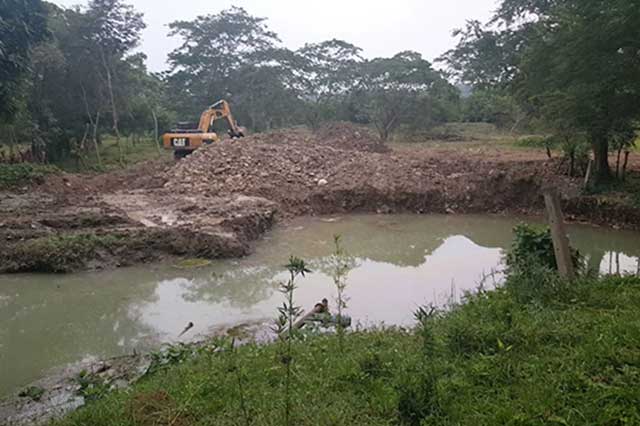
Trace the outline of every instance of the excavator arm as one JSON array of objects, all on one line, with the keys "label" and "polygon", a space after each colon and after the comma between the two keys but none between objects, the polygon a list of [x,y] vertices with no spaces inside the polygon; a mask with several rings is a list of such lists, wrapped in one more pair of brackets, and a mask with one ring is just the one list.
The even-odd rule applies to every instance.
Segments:
[{"label": "excavator arm", "polygon": [[229,129],[229,135],[232,137],[244,137],[244,132],[237,124],[231,112],[228,102],[224,100],[220,100],[212,105],[202,113],[198,128],[204,133],[209,132],[211,127],[215,121],[223,119],[227,122]]}]

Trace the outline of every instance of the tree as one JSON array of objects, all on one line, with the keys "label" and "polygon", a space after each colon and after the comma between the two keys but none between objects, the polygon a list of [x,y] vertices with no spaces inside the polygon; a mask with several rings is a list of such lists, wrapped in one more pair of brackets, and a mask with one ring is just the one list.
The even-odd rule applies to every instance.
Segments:
[{"label": "tree", "polygon": [[465,28],[453,30],[453,36],[459,38],[456,48],[447,51],[437,60],[448,64],[450,71],[463,82],[470,85],[475,89],[498,88],[504,88],[512,81],[517,72],[517,58],[520,51],[524,46],[523,41],[526,32],[524,28],[519,31],[497,30],[476,20],[467,21]]},{"label": "tree", "polygon": [[90,52],[98,55],[96,71],[101,78],[106,89],[110,105],[113,130],[116,136],[116,141],[120,151],[121,163],[124,159],[120,142],[119,117],[114,80],[118,78],[116,71],[117,66],[131,50],[137,46],[140,40],[141,32],[145,27],[141,13],[136,12],[132,6],[125,4],[119,0],[92,0],[89,4],[86,14],[86,31],[83,35],[88,42],[92,44]]},{"label": "tree", "polygon": [[307,44],[296,52],[302,62],[303,77],[301,90],[303,99],[307,105],[305,109],[305,120],[313,128],[317,128],[322,121],[336,116],[336,103],[343,98],[357,83],[359,75],[359,68],[362,62],[361,49],[342,40],[333,39],[319,43]]},{"label": "tree", "polygon": [[479,88],[472,91],[471,95],[467,98],[463,100],[462,113],[462,119],[466,122],[482,122],[495,124],[497,127],[506,128],[514,132],[526,118],[526,113],[518,104],[516,100],[508,91],[495,88]]},{"label": "tree", "polygon": [[229,84],[229,90],[237,117],[246,117],[251,128],[255,130],[262,130],[300,122],[300,99],[301,77],[297,71],[300,67],[300,58],[288,49],[280,48],[273,48],[254,55],[252,62],[244,65],[233,74]]},{"label": "tree", "polygon": [[366,113],[376,128],[382,141],[386,141],[393,132],[402,124],[418,123],[423,127],[431,127],[435,122],[447,119],[441,116],[435,117],[436,106],[442,106],[445,101],[455,101],[459,96],[459,92],[445,80],[441,74],[433,69],[428,61],[424,60],[419,53],[406,51],[399,53],[391,58],[379,58],[368,61],[362,66],[362,74],[358,88],[354,90],[354,96],[362,99]]},{"label": "tree", "polygon": [[[594,154],[598,181],[608,180],[611,176],[608,158],[609,146],[616,129],[630,126],[640,114],[640,27],[636,24],[640,18],[640,3],[626,0],[504,0],[489,27],[469,26],[460,33],[461,39],[457,47],[443,57],[462,80],[478,84],[495,85],[506,85],[521,103],[548,121],[561,116],[569,126],[587,134]],[[503,66],[497,68],[491,58],[501,58]]]},{"label": "tree", "polygon": [[160,131],[168,129],[175,120],[175,113],[169,106],[166,83],[159,74],[149,73],[145,65],[146,57],[143,53],[138,53],[128,57],[119,63],[118,72],[120,79],[118,86],[122,95],[123,102],[121,108],[123,113],[122,126],[123,132],[131,136],[135,142],[142,134],[152,133],[157,144]]},{"label": "tree", "polygon": [[46,10],[41,0],[2,0],[0,4],[0,120],[7,120],[16,113],[20,102],[20,97],[23,92],[22,80],[29,68],[31,49],[40,42],[46,39],[48,34],[46,30]]},{"label": "tree", "polygon": [[535,102],[545,102],[548,106],[548,116],[563,117],[577,128],[586,131],[594,153],[597,175],[600,181],[609,179],[611,175],[608,159],[609,145],[617,129],[627,127],[640,115],[640,30],[637,25],[640,14],[640,3],[627,1],[575,0],[565,2],[551,10],[539,26],[546,37],[537,37],[530,42],[530,51],[521,63],[522,75],[516,82],[516,89]]},{"label": "tree", "polygon": [[[249,76],[247,69],[264,65],[269,52],[276,52],[279,39],[275,33],[269,30],[265,23],[265,19],[251,16],[243,8],[233,7],[214,15],[199,16],[194,21],[177,21],[170,24],[170,36],[180,36],[183,40],[183,44],[169,54],[170,71],[167,77],[174,104],[187,114],[192,117],[217,99],[234,97],[242,87],[237,84],[238,70],[242,70]],[[239,117],[248,113],[241,106],[234,102],[235,111]]]},{"label": "tree", "polygon": [[[133,126],[141,125],[153,130],[150,107],[146,105],[145,116],[138,112],[143,98],[152,94],[155,100],[163,91],[163,85],[159,79],[150,75],[144,66],[144,54],[131,55],[131,50],[136,46],[142,26],[141,16],[128,6],[115,2],[93,2],[88,9],[64,9],[46,2],[46,28],[50,36],[47,40],[32,47],[30,57],[31,67],[25,78],[31,83],[22,91],[29,118],[21,128],[29,132],[23,138],[31,138],[34,152],[46,152],[46,158],[55,161],[74,155],[84,155],[84,151],[90,149],[90,141],[96,149],[102,133],[112,130],[119,136],[122,120],[125,125],[125,132],[131,131]],[[160,109],[157,114],[162,121],[166,116]],[[136,121],[132,118],[132,111],[136,111]]]}]

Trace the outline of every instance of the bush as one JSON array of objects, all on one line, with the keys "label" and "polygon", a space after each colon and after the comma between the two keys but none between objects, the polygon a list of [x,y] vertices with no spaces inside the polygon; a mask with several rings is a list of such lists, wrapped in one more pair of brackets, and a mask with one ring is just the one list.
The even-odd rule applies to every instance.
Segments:
[{"label": "bush", "polygon": [[[544,300],[548,298],[559,297],[568,283],[556,274],[557,266],[550,228],[537,228],[524,224],[519,224],[514,229],[515,237],[510,250],[506,257],[507,271],[506,287],[511,291],[519,302],[526,303],[535,300]],[[582,258],[578,251],[572,249],[572,260],[576,270],[581,270]]]},{"label": "bush", "polygon": [[568,174],[573,177],[579,169],[580,174],[584,174],[588,165],[591,148],[589,143],[584,135],[569,135],[571,136],[560,137],[562,150],[566,159],[568,159],[569,165],[569,169]]},{"label": "bush", "polygon": [[516,267],[525,267],[529,265],[533,262],[537,265],[551,269],[556,269],[556,263],[555,255],[551,233],[549,228],[538,228],[525,224],[519,224],[513,230],[515,237],[510,250],[507,255],[506,259],[506,263],[509,269]]},{"label": "bush", "polygon": [[[548,227],[538,228],[525,224],[519,224],[514,229],[515,238],[506,259],[508,269],[515,268],[526,269],[529,267],[542,267],[551,270],[556,270],[557,266],[551,232]],[[572,260],[576,269],[580,269],[582,258],[579,251],[572,249]]]},{"label": "bush", "polygon": [[33,183],[42,183],[46,175],[61,172],[56,166],[27,163],[19,163],[17,164],[0,164],[0,188],[10,188],[23,185],[27,185]]}]

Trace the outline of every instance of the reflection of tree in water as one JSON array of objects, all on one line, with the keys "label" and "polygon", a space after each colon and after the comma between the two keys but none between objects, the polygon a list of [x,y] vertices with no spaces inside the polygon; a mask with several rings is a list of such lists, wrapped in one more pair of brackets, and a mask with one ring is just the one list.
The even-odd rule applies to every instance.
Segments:
[{"label": "reflection of tree in water", "polygon": [[[366,260],[393,264],[401,267],[419,266],[451,236],[464,236],[477,245],[489,248],[508,248],[512,240],[512,228],[520,220],[500,217],[452,216],[408,216],[366,216],[345,218],[333,223],[326,223],[316,218],[305,221],[303,226],[295,226],[272,233],[266,241],[259,243],[257,252],[248,258],[238,261],[219,261],[209,268],[187,271],[176,271],[175,275],[188,280],[188,285],[183,285],[181,297],[190,302],[205,301],[211,303],[225,303],[235,308],[249,308],[274,296],[280,281],[287,279],[283,266],[291,253],[304,258],[316,274],[320,273],[330,277],[334,271],[330,257],[333,251],[333,235],[338,234],[342,235],[344,246],[357,261],[356,267]],[[570,227],[572,243],[583,252],[592,265],[599,266],[605,253],[614,249],[637,255],[640,244],[635,234],[624,233],[598,232],[592,228]]]},{"label": "reflection of tree in water", "polygon": [[283,277],[283,267],[272,265],[245,267],[239,265],[205,272],[190,279],[190,285],[185,288],[184,299],[191,302],[202,301],[213,303],[227,303],[236,308],[247,308],[269,298],[277,290],[279,283]]},{"label": "reflection of tree in water", "polygon": [[[335,271],[336,265],[334,260],[331,255],[323,257],[310,260],[308,263],[313,273],[322,273],[327,276],[332,277]],[[354,257],[352,255],[351,262],[348,268],[349,271],[359,268],[366,259]]]},{"label": "reflection of tree in water", "polygon": [[[292,227],[273,233],[268,240],[260,243],[257,252],[249,258],[238,261],[216,261],[212,267],[187,271],[174,270],[168,274],[188,280],[188,285],[183,286],[182,297],[188,302],[205,301],[211,303],[226,303],[235,308],[248,308],[273,296],[280,281],[287,279],[283,266],[291,253],[304,258],[315,272],[331,276],[334,269],[330,259],[333,249],[333,235],[338,234],[342,235],[344,246],[360,265],[365,260],[393,264],[401,267],[422,265],[427,257],[440,247],[449,238],[455,235],[464,236],[480,246],[494,248],[507,248],[512,240],[512,228],[519,220],[500,217],[450,216],[374,216],[348,217],[332,223],[323,222],[315,218],[305,222],[303,227]],[[640,245],[636,234],[603,232],[584,227],[570,227],[572,244],[581,249],[591,265],[599,267],[606,253],[613,250],[623,251],[630,256],[637,256]]]},{"label": "reflection of tree in water", "polygon": [[[497,216],[455,216],[429,215],[425,216],[411,215],[377,216],[366,215],[340,218],[329,224],[317,218],[300,220],[287,230],[274,233],[267,245],[268,249],[259,249],[255,258],[269,264],[284,263],[288,254],[295,254],[309,261],[318,263],[320,271],[327,272],[322,260],[331,254],[333,247],[333,235],[340,234],[346,249],[356,258],[394,264],[398,266],[418,266],[425,262],[425,257],[431,254],[452,236],[463,236],[483,247],[508,249],[513,239],[512,229],[519,222],[542,222],[535,219],[522,219]],[[640,256],[640,240],[637,233],[608,231],[604,232],[590,227],[570,226],[571,243],[590,259],[590,263],[599,266],[605,253],[611,251],[623,252],[630,257]]]},{"label": "reflection of tree in water", "polygon": [[[571,245],[579,249],[586,259],[588,268],[592,270],[599,271],[603,261],[608,265],[609,257],[609,253],[612,253],[612,272],[616,273],[615,259],[617,255],[623,255],[628,257],[637,259],[640,255],[640,239],[638,233],[626,231],[605,230],[584,226],[570,226],[569,230]],[[608,266],[602,273],[603,272],[609,272]]]},{"label": "reflection of tree in water", "polygon": [[399,266],[418,266],[424,263],[424,259],[442,245],[447,238],[456,235],[462,235],[485,247],[506,247],[511,239],[511,229],[517,221],[508,221],[503,218],[400,215],[402,216],[359,216],[343,218],[333,223],[326,223],[316,219],[305,222],[302,229],[291,230],[278,236],[274,236],[269,247],[271,254],[281,252],[292,252],[306,259],[321,259],[330,255],[333,249],[333,235],[338,234],[342,236],[344,246],[354,257],[392,264]]}]

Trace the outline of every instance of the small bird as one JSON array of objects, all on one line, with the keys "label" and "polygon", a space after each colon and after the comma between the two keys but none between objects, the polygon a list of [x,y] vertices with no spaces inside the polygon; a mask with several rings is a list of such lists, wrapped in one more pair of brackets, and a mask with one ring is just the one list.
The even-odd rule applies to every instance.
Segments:
[{"label": "small bird", "polygon": [[185,328],[184,327],[183,331],[177,336],[180,337],[190,330],[194,325],[194,323],[193,322],[189,322]]}]

